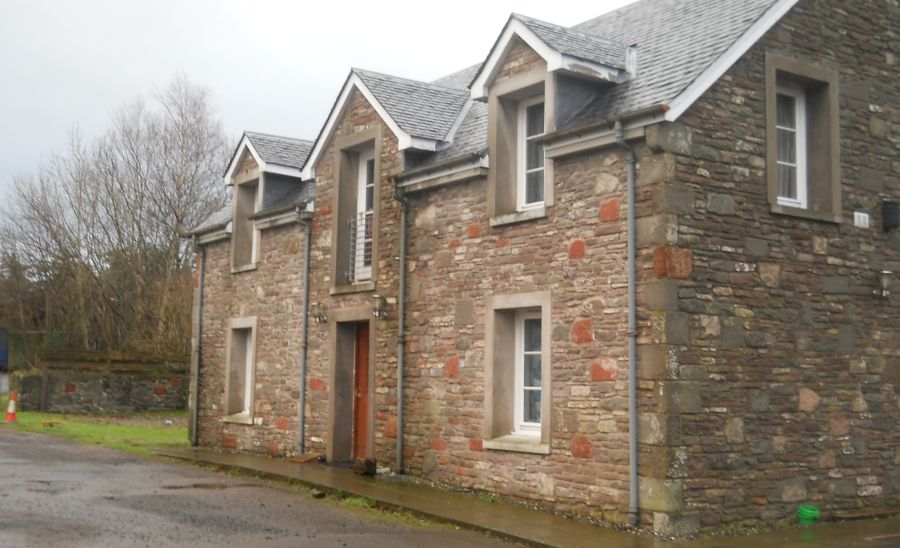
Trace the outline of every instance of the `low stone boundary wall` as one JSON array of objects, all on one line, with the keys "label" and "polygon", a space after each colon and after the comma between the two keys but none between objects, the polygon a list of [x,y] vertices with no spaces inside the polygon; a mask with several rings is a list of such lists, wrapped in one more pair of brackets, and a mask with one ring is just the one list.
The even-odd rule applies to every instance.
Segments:
[{"label": "low stone boundary wall", "polygon": [[19,410],[64,413],[99,413],[120,414],[144,411],[156,411],[186,409],[189,387],[189,364],[187,359],[156,359],[118,354],[65,353],[43,356],[34,369],[13,372],[10,381],[11,388],[19,393]]}]

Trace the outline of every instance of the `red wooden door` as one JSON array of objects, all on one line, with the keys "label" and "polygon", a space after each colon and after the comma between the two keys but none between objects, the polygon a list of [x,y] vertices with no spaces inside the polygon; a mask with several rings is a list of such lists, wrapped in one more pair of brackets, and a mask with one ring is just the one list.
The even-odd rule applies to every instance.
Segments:
[{"label": "red wooden door", "polygon": [[369,351],[369,326],[367,322],[357,324],[355,345],[356,349],[355,358],[354,403],[353,446],[353,459],[363,459],[367,457],[368,424],[368,403]]}]

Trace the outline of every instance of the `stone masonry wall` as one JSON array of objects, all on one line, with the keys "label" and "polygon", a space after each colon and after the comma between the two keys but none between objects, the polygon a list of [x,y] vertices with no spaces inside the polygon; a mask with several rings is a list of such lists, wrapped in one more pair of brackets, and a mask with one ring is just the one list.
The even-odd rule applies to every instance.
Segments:
[{"label": "stone masonry wall", "polygon": [[[298,426],[299,368],[302,319],[304,229],[299,223],[266,230],[261,233],[259,258],[256,270],[231,274],[231,241],[225,240],[207,245],[203,303],[202,356],[200,371],[199,435],[202,446],[262,452],[275,456],[295,453]],[[228,322],[232,317],[257,316],[256,362],[254,396],[254,426],[223,422],[225,396],[226,348]]]},{"label": "stone masonry wall", "polygon": [[188,381],[188,365],[183,360],[149,361],[144,357],[113,356],[90,353],[64,353],[51,357],[40,357],[36,368],[12,372],[11,387],[18,392],[20,410],[62,413],[117,414],[152,411],[181,410],[187,406]]},{"label": "stone masonry wall", "polygon": [[[399,206],[393,197],[393,179],[402,169],[402,155],[399,151],[396,137],[358,91],[353,91],[341,120],[323,151],[316,171],[317,191],[311,261],[310,300],[314,308],[330,316],[329,322],[333,321],[334,311],[356,307],[371,307],[373,292],[386,297],[390,313],[388,319],[375,322],[375,345],[368,350],[374,355],[375,397],[369,403],[374,406],[374,455],[380,465],[392,463],[395,458],[396,416],[397,301],[399,268]],[[331,259],[331,240],[333,236],[333,222],[345,223],[346,219],[334,219],[335,173],[334,161],[337,155],[334,139],[379,127],[381,155],[378,159],[375,186],[376,213],[373,228],[375,235],[373,266],[374,291],[331,295],[334,278]],[[309,369],[307,389],[307,449],[325,453],[328,423],[328,397],[331,386],[331,367],[334,350],[330,337],[330,325],[311,322],[309,336]]]},{"label": "stone masonry wall", "polygon": [[[900,232],[882,233],[880,201],[900,198],[900,114],[897,87],[900,77],[896,54],[898,7],[874,2],[800,2],[675,124],[654,129],[648,137],[668,166],[666,189],[678,214],[672,229],[678,231],[676,248],[691,264],[687,276],[671,276],[659,270],[659,284],[668,284],[670,299],[648,304],[649,314],[666,313],[684,323],[684,336],[670,347],[666,373],[673,397],[661,400],[659,409],[642,417],[645,434],[655,432],[653,443],[671,454],[668,482],[674,494],[672,512],[663,518],[685,531],[791,520],[798,504],[811,503],[833,512],[899,505],[900,497],[900,298],[874,299],[878,270],[900,271]],[[771,214],[766,200],[765,143],[765,54],[766,50],[840,67],[840,138],[843,223],[837,224]],[[871,229],[853,227],[854,210],[871,214]]]},{"label": "stone masonry wall", "polygon": [[[483,181],[455,185],[410,198],[409,287],[405,449],[407,471],[443,482],[536,501],[559,509],[622,520],[627,509],[627,420],[626,289],[623,202],[625,164],[621,152],[611,151],[580,155],[556,162],[556,202],[545,219],[490,229]],[[552,290],[553,370],[550,456],[482,450],[485,298],[492,295],[545,289]],[[379,202],[376,291],[389,299],[389,319],[376,322],[375,457],[382,464],[393,465],[396,436],[396,307],[399,243],[398,206],[391,196],[392,177],[399,172],[401,158],[394,136],[358,92],[353,94],[334,135],[342,136],[380,126],[382,151],[377,181]],[[371,305],[371,292],[331,296],[332,276],[330,260],[335,182],[333,136],[316,167],[317,191],[311,278],[311,303],[322,312],[333,315],[342,308]],[[329,325],[311,325],[308,391],[308,448],[323,452],[327,441],[327,405],[331,379]],[[651,271],[655,245],[669,242],[662,217],[654,215],[654,182],[664,181],[666,163],[644,146],[638,147],[647,186],[641,190],[639,209],[646,237],[640,243],[640,270]],[[498,77],[533,68],[535,53],[519,43]],[[641,400],[654,401],[659,373],[642,370]],[[657,339],[652,329],[665,329],[665,317],[655,328],[648,317],[641,322],[642,339],[649,344]],[[654,447],[643,445],[642,460],[658,461]],[[647,469],[664,483],[665,465]],[[656,490],[647,496],[665,506]]]}]

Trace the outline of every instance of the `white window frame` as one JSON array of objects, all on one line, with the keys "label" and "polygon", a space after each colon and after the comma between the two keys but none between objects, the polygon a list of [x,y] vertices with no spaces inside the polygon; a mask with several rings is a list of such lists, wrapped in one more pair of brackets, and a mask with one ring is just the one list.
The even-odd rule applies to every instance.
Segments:
[{"label": "white window frame", "polygon": [[542,167],[527,170],[527,142],[541,138],[546,132],[546,109],[544,115],[544,132],[533,136],[527,136],[527,108],[541,103],[546,107],[544,96],[540,95],[529,99],[523,100],[518,103],[517,122],[517,139],[516,143],[517,153],[516,167],[517,179],[517,211],[524,211],[544,207],[544,200],[537,202],[526,203],[526,186],[528,173],[540,171],[544,176],[546,172],[546,157]]},{"label": "white window frame", "polygon": [[[229,322],[226,357],[224,403],[224,409],[227,414],[225,418],[226,422],[234,422],[246,424],[252,424],[253,419],[256,352],[257,318],[253,317],[233,318]],[[231,388],[231,375],[233,346],[235,342],[235,332],[241,330],[250,331],[246,341],[247,347],[245,351],[246,358],[244,384],[244,406],[240,411],[230,413],[229,403]]]},{"label": "white window frame", "polygon": [[[541,393],[541,398],[545,397],[541,386],[534,388],[528,388],[524,386],[525,351],[524,347],[525,321],[534,319],[543,320],[540,310],[517,311],[515,318],[515,361],[514,430],[511,434],[528,436],[541,437],[541,422],[533,423],[524,421],[524,391],[529,390],[535,390]],[[542,336],[542,347],[536,351],[529,351],[528,354],[535,354],[543,358],[543,334]],[[542,320],[541,329],[542,335],[545,328]]]},{"label": "white window frame", "polygon": [[[368,166],[369,161],[374,161],[374,147],[370,147],[361,151],[358,156],[357,176],[357,204],[356,211],[358,220],[360,214],[364,213],[368,216],[374,217],[374,210],[375,188],[377,178],[373,172],[372,181],[373,202],[371,210],[366,208],[366,198]],[[355,239],[357,251],[354,255],[354,282],[369,280],[372,276],[372,259],[374,255],[374,233],[368,240],[372,248],[369,265],[365,265],[365,247],[366,243],[365,232],[365,222],[357,222]],[[376,166],[373,162],[373,171]]]},{"label": "white window frame", "polygon": [[[792,131],[795,135],[796,164],[792,164],[776,157],[776,166],[784,165],[796,168],[796,181],[797,195],[796,199],[779,194],[777,199],[779,205],[806,209],[808,205],[807,162],[807,122],[806,95],[805,91],[801,86],[779,83],[776,87],[776,103],[778,95],[788,96],[795,100],[795,128],[791,128],[777,125],[777,105],[775,118],[776,140],[779,130]],[[778,175],[778,182],[780,190],[780,169]],[[776,154],[779,152],[776,144]]]}]

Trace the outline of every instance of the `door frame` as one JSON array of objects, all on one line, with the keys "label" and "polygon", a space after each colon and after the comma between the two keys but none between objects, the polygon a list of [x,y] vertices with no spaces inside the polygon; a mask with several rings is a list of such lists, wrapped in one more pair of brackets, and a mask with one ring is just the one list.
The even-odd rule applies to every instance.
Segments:
[{"label": "door frame", "polygon": [[[341,345],[341,333],[351,324],[367,322],[369,331],[368,374],[368,394],[366,454],[356,456],[360,458],[372,458],[374,450],[375,384],[375,322],[372,306],[356,306],[332,310],[329,314],[329,371],[328,412],[326,446],[326,461],[331,462],[348,462],[352,461],[353,427],[352,422],[354,415],[352,395],[355,389],[355,336],[349,353],[345,345]],[[350,409],[339,409],[339,401],[349,393]],[[338,417],[346,415],[352,419],[350,425],[342,424]],[[348,357],[350,370],[347,378]]]}]

